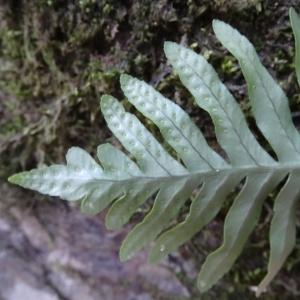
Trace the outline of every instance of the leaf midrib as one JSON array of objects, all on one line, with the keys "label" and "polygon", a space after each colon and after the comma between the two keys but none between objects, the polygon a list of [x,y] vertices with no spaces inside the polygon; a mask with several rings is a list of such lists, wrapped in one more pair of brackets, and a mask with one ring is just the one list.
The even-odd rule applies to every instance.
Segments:
[{"label": "leaf midrib", "polygon": [[[202,178],[206,178],[218,175],[218,176],[224,173],[227,177],[230,172],[229,176],[233,176],[239,174],[246,176],[254,174],[266,173],[266,177],[269,172],[286,172],[287,174],[291,172],[300,172],[300,163],[295,164],[289,163],[284,164],[269,165],[265,165],[255,166],[251,165],[227,168],[223,168],[216,170],[207,170],[203,171],[191,172],[187,174],[178,175],[170,174],[170,176],[147,176],[149,175],[133,176],[122,179],[111,179],[93,178],[92,180],[96,182],[99,181],[106,182],[123,183],[140,180],[151,181],[158,181],[162,183],[169,181],[178,180],[190,177],[190,180],[196,177]],[[73,178],[81,179],[80,176],[74,176]]]}]

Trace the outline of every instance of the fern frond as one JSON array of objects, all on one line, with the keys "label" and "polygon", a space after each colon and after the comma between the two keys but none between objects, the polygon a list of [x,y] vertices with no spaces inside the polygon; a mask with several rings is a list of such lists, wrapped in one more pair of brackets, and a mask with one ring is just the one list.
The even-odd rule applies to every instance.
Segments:
[{"label": "fern frond", "polygon": [[295,58],[295,65],[296,73],[298,81],[299,87],[300,85],[300,18],[297,14],[295,10],[292,8],[290,8],[290,20],[292,27],[294,35],[295,41],[295,49],[296,53]]},{"label": "fern frond", "polygon": [[[295,244],[295,205],[300,196],[300,136],[292,121],[288,100],[282,90],[261,63],[252,44],[236,30],[221,21],[214,21],[213,28],[219,40],[238,60],[247,83],[250,102],[257,125],[273,149],[278,159],[274,159],[264,150],[250,130],[239,105],[205,58],[177,44],[169,42],[164,43],[166,56],[183,83],[195,98],[197,104],[209,113],[214,123],[217,140],[226,153],[229,161],[225,160],[209,146],[200,130],[180,107],[153,89],[150,85],[128,75],[121,75],[121,88],[131,104],[158,127],[164,139],[177,154],[179,159],[175,159],[157,140],[135,116],[127,112],[118,100],[106,94],[101,100],[101,110],[109,128],[131,156],[109,144],[99,145],[97,153],[99,163],[82,149],[75,147],[70,149],[66,157],[67,165],[55,165],[13,175],[8,181],[24,187],[71,201],[81,201],[81,207],[84,212],[95,214],[107,207],[106,226],[111,229],[117,229],[126,224],[141,205],[151,197],[155,197],[153,206],[142,222],[136,225],[124,240],[120,253],[121,260],[127,260],[144,247],[152,245],[149,255],[150,261],[157,262],[191,238],[216,216],[226,198],[239,184],[243,184],[226,217],[224,227],[224,240],[222,246],[208,256],[201,269],[198,279],[198,286],[203,291],[208,290],[227,272],[240,254],[260,215],[265,198],[286,178],[286,182],[274,201],[274,214],[271,226],[270,237],[271,252],[268,273],[256,291],[259,296],[280,269]],[[296,40],[296,69],[299,81],[299,18],[292,9],[290,13]],[[189,212],[184,221],[174,226],[170,226],[177,217],[181,208],[190,197],[192,199]]]}]

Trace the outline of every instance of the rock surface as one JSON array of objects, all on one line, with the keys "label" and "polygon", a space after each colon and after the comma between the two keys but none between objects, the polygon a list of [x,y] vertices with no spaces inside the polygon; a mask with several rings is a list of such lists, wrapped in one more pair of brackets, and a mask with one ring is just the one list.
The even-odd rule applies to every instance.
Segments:
[{"label": "rock surface", "polygon": [[187,290],[167,268],[161,265],[151,266],[146,264],[146,257],[144,252],[128,263],[121,263],[118,258],[118,251],[121,239],[126,232],[111,233],[104,228],[102,216],[91,217],[83,214],[77,209],[68,207],[65,203],[56,199],[52,201],[36,196],[30,198],[33,194],[9,187],[5,184],[0,184],[0,300],[7,300],[98,300],[102,299],[121,300],[181,299],[188,298],[189,294]]}]

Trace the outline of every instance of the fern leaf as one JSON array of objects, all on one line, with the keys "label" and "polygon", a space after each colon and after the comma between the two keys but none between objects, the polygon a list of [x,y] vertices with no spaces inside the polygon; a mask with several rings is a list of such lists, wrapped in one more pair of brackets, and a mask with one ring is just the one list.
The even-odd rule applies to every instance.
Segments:
[{"label": "fern leaf", "polygon": [[206,225],[215,217],[221,208],[228,194],[235,188],[242,178],[242,176],[235,176],[235,177],[228,175],[227,176],[221,175],[207,180],[202,188],[196,197],[192,202],[189,214],[183,222],[159,236],[149,254],[149,261],[155,263],[161,260],[168,254],[177,249],[181,245],[188,241]]},{"label": "fern leaf", "polygon": [[[248,40],[228,25],[216,20],[213,27],[217,36],[224,46],[238,59],[248,86],[248,92],[256,122],[261,131],[267,138],[278,157],[279,161],[285,162],[294,161],[299,161],[300,136],[292,121],[287,98],[282,90],[267,71],[262,65],[253,47]],[[294,244],[294,229],[285,232],[287,240],[282,243],[278,243],[278,233],[281,237],[278,227],[286,223],[281,218],[283,211],[278,212],[278,206],[280,207],[282,201],[286,201],[286,212],[288,213],[295,202],[299,198],[298,189],[293,184],[295,174],[290,177],[286,185],[281,191],[281,193],[275,201],[274,216],[272,223],[270,235],[270,261],[268,274],[260,286],[257,293],[258,295],[262,291],[276,274],[293,248]],[[293,228],[293,215],[288,216],[292,218],[282,230],[287,230]],[[296,193],[287,200],[285,196],[290,193]],[[291,184],[293,188],[292,192],[288,189]],[[291,15],[295,16],[292,10]],[[230,40],[227,38],[230,34]],[[267,112],[268,118],[265,117]],[[233,45],[241,45],[238,47]]]},{"label": "fern leaf", "polygon": [[102,97],[101,105],[101,109],[108,126],[114,134],[120,141],[126,149],[134,155],[142,170],[147,174],[156,176],[161,175],[172,174],[181,175],[186,173],[185,168],[169,155],[166,151],[136,117],[131,114],[126,113],[122,105],[120,105],[117,99],[107,95]]},{"label": "fern leaf", "polygon": [[[251,165],[268,164],[274,164],[273,160],[266,153],[256,141],[254,137],[248,128],[245,120],[239,107],[231,94],[220,81],[212,67],[207,62],[204,58],[185,48],[169,42],[165,47],[166,55],[174,68],[178,73],[182,81],[194,96],[198,104],[209,112],[213,119],[216,127],[223,126],[222,130],[216,132],[219,141],[230,157],[228,145],[234,148],[233,139],[240,141],[238,152],[243,153],[243,157],[234,155],[234,164],[244,164],[246,159]],[[270,180],[266,180],[269,187],[266,193],[259,194],[257,198],[249,196],[248,192],[255,187],[250,184],[255,178],[251,176],[247,180],[245,187],[235,202],[226,218],[224,229],[224,242],[221,248],[208,257],[201,270],[198,281],[199,287],[203,292],[209,288],[230,269],[233,263],[240,253],[247,238],[256,224],[263,201],[268,193],[276,186],[272,185]],[[234,217],[245,211],[248,213],[248,218]],[[233,239],[228,242],[228,235]],[[252,211],[256,214],[254,218],[251,213]],[[223,122],[226,117],[228,122]],[[230,101],[230,106],[226,105]],[[267,177],[265,173],[263,177]]]},{"label": "fern leaf", "polygon": [[142,173],[138,166],[128,157],[121,151],[115,147],[110,144],[103,144],[98,147],[97,152],[97,156],[100,162],[104,169],[108,172],[119,173],[122,177],[122,174],[129,174],[132,176],[138,176],[142,174]]},{"label": "fern leaf", "polygon": [[217,74],[211,65],[200,55],[198,55],[192,51],[174,43],[167,42],[164,47],[167,58],[179,76],[182,82],[195,98],[198,105],[210,114],[214,123],[217,137],[220,144],[226,152],[232,165],[247,164],[251,165],[261,163],[271,163],[272,159],[260,146],[246,124],[245,118],[240,108],[235,100],[224,84],[220,80]]},{"label": "fern leaf", "polygon": [[[70,149],[66,157],[67,165],[55,165],[20,173],[10,177],[9,181],[24,187],[71,201],[81,201],[81,209],[85,212],[95,214],[109,207],[106,217],[106,226],[111,229],[118,229],[128,222],[139,207],[151,197],[155,198],[152,208],[142,221],[131,230],[121,246],[120,255],[121,260],[128,260],[142,248],[152,245],[149,256],[150,261],[157,262],[191,238],[216,216],[229,193],[239,185],[243,184],[226,217],[224,227],[224,240],[222,246],[208,256],[201,269],[198,279],[199,290],[205,291],[215,284],[230,268],[240,254],[259,217],[265,198],[287,177],[286,182],[274,202],[274,215],[271,226],[270,239],[271,252],[267,275],[256,291],[258,295],[262,292],[280,269],[295,244],[295,205],[300,196],[299,180],[300,174],[300,136],[292,121],[286,96],[261,63],[251,43],[233,28],[222,22],[216,20],[213,24],[216,35],[224,46],[238,59],[247,82],[250,101],[255,119],[258,126],[278,157],[278,161],[273,159],[258,142],[248,127],[245,117],[233,96],[219,78],[212,66],[201,56],[186,48],[171,42],[165,43],[165,54],[183,83],[195,98],[197,104],[209,113],[214,123],[217,140],[229,158],[228,162],[209,146],[200,130],[180,107],[156,91],[146,83],[128,75],[122,75],[120,80],[122,89],[129,101],[158,127],[164,139],[177,154],[180,161],[174,158],[157,140],[135,116],[127,112],[119,101],[111,96],[103,96],[100,104],[103,115],[110,129],[131,156],[109,144],[100,145],[97,150],[98,162],[82,149],[75,147]],[[299,75],[299,31],[297,25],[300,19],[292,9],[291,15],[296,41],[296,70]],[[190,210],[184,221],[172,227],[182,207],[191,198]]]},{"label": "fern leaf", "polygon": [[279,160],[287,162],[300,160],[300,137],[299,133],[293,124],[287,98],[280,86],[274,80],[260,61],[252,44],[236,30],[227,24],[220,21],[214,21],[213,24],[214,31],[217,37],[221,42],[238,60],[245,78],[247,82],[249,98],[251,103],[252,110],[258,126],[271,145],[277,155]]},{"label": "fern leaf", "polygon": [[281,268],[288,256],[295,246],[296,238],[296,204],[300,197],[300,189],[299,185],[300,179],[300,174],[292,172],[289,177],[285,185],[275,200],[274,211],[274,216],[272,220],[270,234],[270,249],[271,247],[270,258],[268,268],[268,273],[258,287],[256,294],[258,296],[263,292]]},{"label": "fern leaf", "polygon": [[[145,183],[145,185],[134,187],[126,190],[126,193],[112,204],[106,216],[106,226],[110,229],[118,229],[128,222],[130,218],[143,203],[157,191],[157,186],[151,183]],[[132,176],[143,176],[142,172],[136,164],[120,150],[109,144],[101,144],[97,150],[97,155],[100,162],[106,171],[111,171],[115,174],[120,173],[118,174],[126,173]],[[91,213],[95,213],[95,211],[91,211]]]},{"label": "fern leaf", "polygon": [[143,82],[128,75],[122,75],[120,80],[122,89],[128,99],[136,108],[157,125],[166,141],[174,148],[189,170],[191,171],[207,169],[209,170],[218,169],[226,165],[225,161],[215,152],[209,147],[204,137],[200,131],[185,112],[177,105],[164,97],[150,86]]},{"label": "fern leaf", "polygon": [[276,186],[282,178],[277,174],[274,176],[271,171],[270,173],[264,173],[248,176],[245,184],[242,190],[235,200],[226,217],[224,227],[224,241],[221,247],[207,257],[200,271],[198,278],[198,286],[202,291],[206,291],[218,281],[225,273],[229,271],[235,261],[240,254],[250,234],[254,228],[259,218],[263,202],[267,196]]},{"label": "fern leaf", "polygon": [[300,19],[299,14],[298,16],[296,12],[292,7],[290,10],[290,20],[292,27],[294,35],[295,41],[295,52],[296,50],[295,59],[295,63],[296,73],[298,81],[299,87],[300,85]]},{"label": "fern leaf", "polygon": [[121,260],[127,260],[133,256],[138,251],[155,239],[160,232],[168,226],[170,221],[176,217],[180,208],[189,197],[198,184],[198,177],[193,180],[188,180],[186,178],[174,180],[172,185],[163,186],[157,195],[152,209],[142,222],[135,227],[128,235],[125,239],[121,247],[120,256]]}]

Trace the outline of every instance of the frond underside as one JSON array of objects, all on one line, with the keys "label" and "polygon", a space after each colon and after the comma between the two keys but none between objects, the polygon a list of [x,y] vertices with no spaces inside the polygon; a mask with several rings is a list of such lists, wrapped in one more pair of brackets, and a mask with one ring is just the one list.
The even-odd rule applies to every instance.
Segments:
[{"label": "frond underside", "polygon": [[[199,106],[210,114],[215,127],[217,140],[226,153],[229,161],[225,160],[208,145],[202,133],[185,111],[144,82],[127,75],[122,75],[120,80],[122,89],[129,102],[158,127],[165,141],[177,153],[179,160],[175,159],[157,140],[135,116],[127,112],[118,100],[106,94],[101,100],[101,110],[109,128],[135,160],[110,144],[100,145],[97,150],[98,163],[85,151],[77,147],[71,148],[66,157],[67,165],[55,165],[17,174],[9,178],[10,182],[48,195],[57,196],[70,201],[81,201],[81,207],[84,212],[95,214],[109,206],[105,224],[111,229],[121,228],[147,199],[155,197],[154,205],[142,222],[136,225],[123,242],[120,253],[121,260],[126,260],[155,240],[149,254],[150,261],[157,262],[191,238],[215,217],[229,194],[243,181],[243,186],[234,200],[225,220],[224,229],[224,239],[221,247],[207,257],[198,275],[198,287],[204,292],[215,284],[233,265],[258,221],[264,200],[286,177],[287,179],[274,201],[274,212],[270,232],[270,258],[267,275],[257,289],[258,296],[264,290],[280,269],[295,245],[295,205],[300,196],[300,136],[292,121],[288,100],[280,87],[261,63],[252,44],[236,30],[221,21],[214,21],[213,28],[218,39],[238,60],[247,84],[250,103],[257,125],[278,157],[276,161],[258,142],[250,130],[240,107],[230,92],[221,81],[213,68],[203,57],[184,47],[167,41],[164,48],[168,60]],[[292,8],[290,14],[297,49],[295,61],[297,77],[300,84],[300,18]],[[184,221],[170,228],[171,222],[176,219],[183,205],[192,197],[190,210]]]}]

